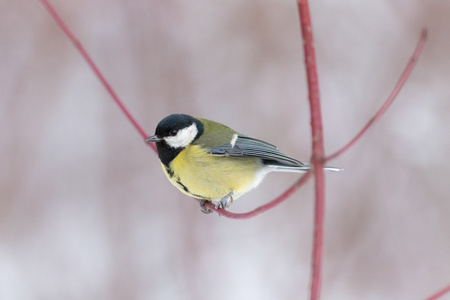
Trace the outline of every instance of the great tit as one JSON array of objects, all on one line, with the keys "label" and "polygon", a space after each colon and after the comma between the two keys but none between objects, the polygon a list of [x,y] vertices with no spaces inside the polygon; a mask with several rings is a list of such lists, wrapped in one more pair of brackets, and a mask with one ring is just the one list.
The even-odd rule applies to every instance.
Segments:
[{"label": "great tit", "polygon": [[[164,172],[172,184],[182,192],[190,196],[201,200],[200,204],[203,212],[211,212],[203,205],[208,201],[218,200],[216,208],[222,208],[227,207],[236,199],[260,184],[266,174],[273,171],[292,172],[304,172],[310,169],[310,166],[280,152],[275,145],[237,132],[222,124],[212,121],[183,114],[172,114],[161,120],[158,124],[154,135],[146,139],[147,143],[156,143],[157,152]],[[339,168],[325,167],[329,170],[336,171]]]}]

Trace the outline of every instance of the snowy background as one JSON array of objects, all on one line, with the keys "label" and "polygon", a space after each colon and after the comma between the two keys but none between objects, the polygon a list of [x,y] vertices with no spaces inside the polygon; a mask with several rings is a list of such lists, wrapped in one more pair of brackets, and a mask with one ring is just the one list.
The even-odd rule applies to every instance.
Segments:
[{"label": "snowy background", "polygon": [[[39,1],[0,0],[0,299],[200,299],[306,299],[309,294],[313,212],[312,181],[282,205],[252,220],[238,221],[200,213],[197,202],[183,195],[166,180],[157,158],[117,108],[69,40],[61,32]],[[418,65],[401,94],[382,120],[353,148],[331,164],[345,168],[345,173],[327,173],[327,198],[322,299],[422,299],[450,283],[450,39],[450,2],[433,0],[319,1],[311,3],[318,61],[327,153],[337,151],[363,126],[390,93],[414,49],[422,27],[428,27],[429,39]],[[53,0],[57,10],[86,47],[115,90],[150,135],[161,118],[171,113],[182,112],[219,121],[237,130],[276,143],[282,151],[307,162],[310,156],[310,130],[299,22],[295,0],[179,1]],[[296,174],[271,174],[259,188],[234,203],[230,211],[245,212],[271,200],[298,178]]]}]

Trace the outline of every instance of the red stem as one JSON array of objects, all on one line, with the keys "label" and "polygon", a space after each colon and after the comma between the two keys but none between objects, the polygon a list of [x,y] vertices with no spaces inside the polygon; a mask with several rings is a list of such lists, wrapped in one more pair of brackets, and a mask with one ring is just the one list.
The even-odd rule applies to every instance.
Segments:
[{"label": "red stem", "polygon": [[315,207],[314,230],[314,238],[312,260],[312,269],[310,295],[310,300],[316,300],[320,298],[322,274],[323,238],[324,232],[323,228],[324,224],[325,198],[324,163],[324,151],[323,132],[318,79],[311,19],[308,1],[306,0],[297,1],[303,40],[304,52],[308,86],[311,117],[312,143],[312,154],[311,163],[314,168],[315,182]]},{"label": "red stem", "polygon": [[[144,130],[138,123],[125,106],[111,86],[107,81],[91,58],[81,43],[65,23],[60,17],[51,4],[46,0],[40,0],[41,2],[56,22],[66,35],[74,44],[77,49],[106,89],[116,103],[132,124],[144,139],[145,139],[149,136]],[[156,152],[156,146],[152,143],[148,145]]]},{"label": "red stem", "polygon": [[338,151],[332,155],[328,156],[326,160],[330,160],[335,158],[339,156],[348,150],[352,145],[358,141],[373,124],[377,120],[381,118],[396,98],[399,93],[409,77],[416,64],[425,44],[427,36],[427,30],[423,28],[420,38],[413,54],[390,95],[377,112],[361,130],[354,138]]},{"label": "red stem", "polygon": [[425,299],[428,300],[435,300],[441,297],[450,292],[450,285],[448,285],[448,286],[438,292],[427,298]]}]

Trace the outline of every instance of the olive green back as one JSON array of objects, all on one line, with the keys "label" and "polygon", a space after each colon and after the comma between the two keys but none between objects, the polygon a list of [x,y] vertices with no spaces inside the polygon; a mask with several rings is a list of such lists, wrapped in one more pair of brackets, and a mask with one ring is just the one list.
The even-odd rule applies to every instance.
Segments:
[{"label": "olive green back", "polygon": [[209,148],[216,147],[230,143],[233,137],[237,132],[230,128],[220,123],[200,118],[197,118],[203,123],[204,127],[204,131],[203,135],[198,138],[193,144],[203,146]]}]

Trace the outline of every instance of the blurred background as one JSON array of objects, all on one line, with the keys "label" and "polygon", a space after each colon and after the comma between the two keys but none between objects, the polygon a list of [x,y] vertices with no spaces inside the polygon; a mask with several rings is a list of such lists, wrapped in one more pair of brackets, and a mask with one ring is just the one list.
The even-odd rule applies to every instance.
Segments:
[{"label": "blurred background", "polygon": [[[176,190],[164,176],[158,159],[119,110],[68,39],[64,35],[39,1],[0,0],[0,163],[0,299],[306,299],[309,293],[313,224],[313,186],[312,181],[279,207],[251,220],[239,221],[201,213],[197,202]],[[324,0],[311,3],[320,79],[326,148],[329,154],[339,149],[366,123],[390,93],[414,49],[422,27],[427,26],[430,36],[416,69],[391,109],[349,152],[329,164],[345,168],[343,173],[328,173],[322,299],[422,299],[450,283],[450,134],[450,56],[450,1],[427,0],[336,1]],[[146,131],[152,135],[158,122],[168,114],[181,112],[222,122],[241,132],[270,141],[286,153],[308,162],[311,145],[306,82],[296,1],[280,0],[178,1],[61,0],[53,2],[58,12],[80,39],[116,91]],[[232,204],[231,211],[244,212],[270,201],[293,183],[298,174],[270,174],[259,188]]]}]

